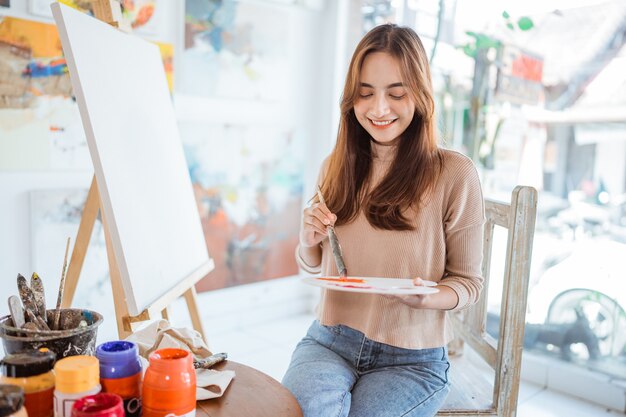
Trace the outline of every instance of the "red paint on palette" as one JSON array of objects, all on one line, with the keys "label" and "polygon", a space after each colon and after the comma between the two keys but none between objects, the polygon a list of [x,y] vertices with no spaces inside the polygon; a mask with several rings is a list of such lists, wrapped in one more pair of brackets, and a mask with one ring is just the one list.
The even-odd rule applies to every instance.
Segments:
[{"label": "red paint on palette", "polygon": [[371,289],[375,287],[367,286],[359,286],[347,284],[348,285],[334,284],[329,284],[332,285],[343,288],[350,288],[367,289]]},{"label": "red paint on palette", "polygon": [[365,279],[347,278],[317,278],[315,279],[326,281],[346,283],[348,283],[352,282],[353,283],[365,283]]}]

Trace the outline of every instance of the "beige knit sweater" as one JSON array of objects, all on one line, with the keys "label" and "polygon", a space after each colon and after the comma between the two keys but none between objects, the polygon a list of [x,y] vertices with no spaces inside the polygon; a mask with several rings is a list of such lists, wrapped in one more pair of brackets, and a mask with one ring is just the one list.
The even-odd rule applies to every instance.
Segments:
[{"label": "beige knit sweater", "polygon": [[[444,150],[444,170],[427,204],[409,214],[416,227],[411,231],[394,231],[374,229],[362,213],[352,223],[335,227],[342,249],[349,276],[358,277],[395,277],[404,278],[421,277],[449,287],[457,293],[459,301],[454,310],[465,308],[478,300],[483,280],[481,273],[484,203],[478,174],[471,160],[457,152]],[[373,340],[402,348],[419,349],[445,346],[453,337],[453,330],[446,311],[437,310],[415,309],[394,300],[376,294],[350,293],[323,289],[317,311],[317,317],[323,325],[343,324],[360,331]],[[310,273],[331,276],[338,276],[328,239],[321,243],[322,258],[321,265],[307,265],[299,255],[299,248],[296,249],[296,259],[301,268]],[[380,146],[373,150],[375,154],[372,173],[373,185],[380,181],[392,161],[392,150]],[[323,168],[319,180],[323,180]]]}]

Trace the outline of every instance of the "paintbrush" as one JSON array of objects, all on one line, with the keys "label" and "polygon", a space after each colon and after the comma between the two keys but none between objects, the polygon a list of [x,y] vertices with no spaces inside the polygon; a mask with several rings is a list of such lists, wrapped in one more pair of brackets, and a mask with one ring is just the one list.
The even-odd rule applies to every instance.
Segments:
[{"label": "paintbrush", "polygon": [[59,287],[57,299],[56,308],[54,314],[53,327],[52,325],[53,330],[59,330],[59,324],[61,308],[61,303],[63,296],[65,282],[65,278],[67,267],[67,260],[70,242],[69,236],[67,239],[65,255]]},{"label": "paintbrush", "polygon": [[25,319],[23,307],[19,297],[14,295],[13,295],[8,298],[9,309],[13,323],[14,327],[18,328],[22,328],[25,323]]},{"label": "paintbrush", "polygon": [[38,330],[51,330],[47,324],[42,318],[38,316],[29,308],[24,308],[24,310],[26,314],[29,318],[30,322],[35,324],[37,326]]},{"label": "paintbrush", "polygon": [[[333,226],[328,226],[327,229],[330,244],[334,259],[336,265],[341,279],[345,279],[347,276],[347,269],[344,262],[341,247]],[[318,184],[317,190],[317,194],[319,199],[322,204],[326,205],[324,198],[322,194],[321,189]]]},{"label": "paintbrush", "polygon": [[33,293],[27,282],[25,277],[18,273],[17,280],[17,284],[19,295],[25,310],[30,310],[36,314],[37,310]]},{"label": "paintbrush", "polygon": [[33,295],[36,308],[36,312],[45,322],[47,319],[46,307],[45,300],[45,293],[42,280],[37,273],[33,272],[30,281],[30,286]]},{"label": "paintbrush", "polygon": [[210,356],[206,358],[199,360],[194,360],[193,363],[195,369],[208,369],[220,362],[227,359],[228,356],[227,353],[218,353]]}]

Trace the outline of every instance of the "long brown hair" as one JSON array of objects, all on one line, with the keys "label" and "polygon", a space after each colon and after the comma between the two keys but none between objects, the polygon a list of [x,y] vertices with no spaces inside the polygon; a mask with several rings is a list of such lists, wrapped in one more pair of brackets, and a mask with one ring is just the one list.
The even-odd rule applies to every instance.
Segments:
[{"label": "long brown hair", "polygon": [[[430,72],[427,56],[418,35],[411,29],[391,24],[384,24],[376,27],[367,33],[357,46],[350,63],[341,101],[341,117],[336,144],[330,156],[324,181],[321,186],[328,208],[337,215],[337,225],[348,223],[355,219],[362,205],[369,223],[376,228],[390,230],[410,230],[414,228],[406,215],[406,210],[412,207],[418,208],[433,188],[442,169],[442,155],[437,143],[435,113]],[[386,175],[367,196],[372,162],[371,136],[357,121],[354,111],[354,104],[358,97],[361,69],[366,56],[374,52],[386,52],[396,59],[400,66],[402,81],[416,106],[413,119],[400,138],[395,158]]]}]

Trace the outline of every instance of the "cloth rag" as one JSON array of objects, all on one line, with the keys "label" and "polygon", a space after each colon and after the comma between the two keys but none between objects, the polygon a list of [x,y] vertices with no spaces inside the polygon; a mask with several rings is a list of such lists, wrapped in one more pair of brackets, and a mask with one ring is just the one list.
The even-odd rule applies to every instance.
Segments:
[{"label": "cloth rag", "polygon": [[[172,327],[167,320],[158,320],[131,334],[126,340],[137,344],[144,371],[148,365],[149,355],[156,350],[166,348],[178,348],[190,351],[196,360],[201,360],[213,355],[199,333],[193,329]],[[221,397],[235,376],[235,372],[231,370],[218,371],[209,369],[195,369],[196,375],[196,400],[203,400]]]}]

